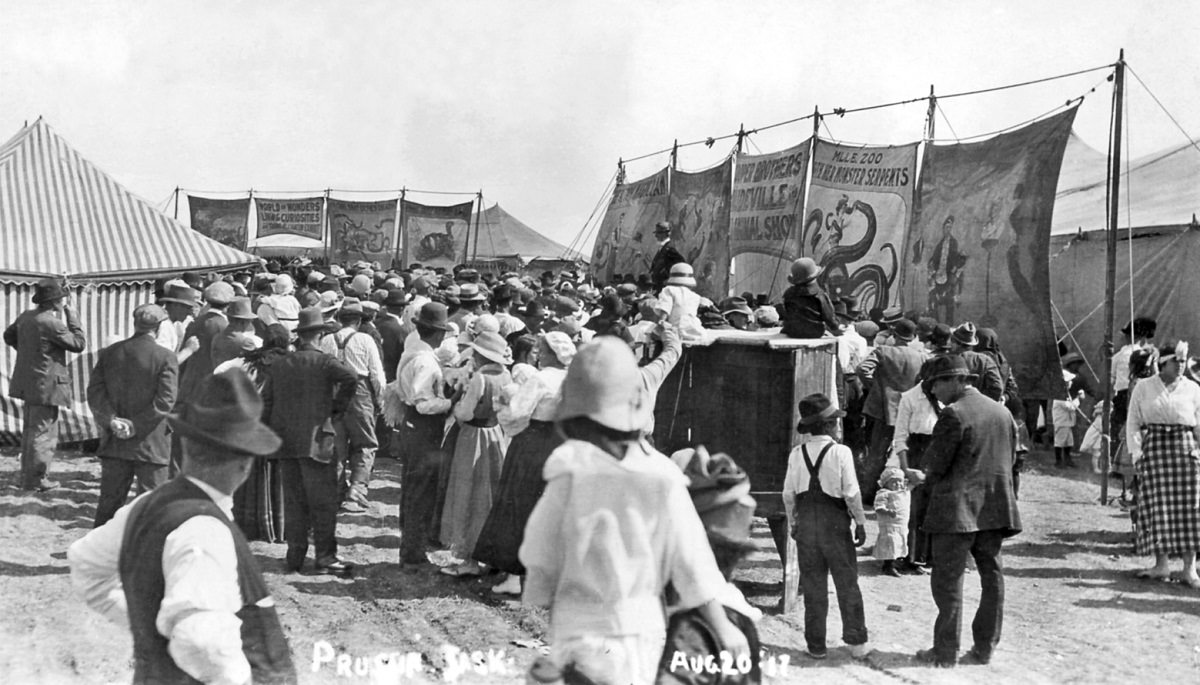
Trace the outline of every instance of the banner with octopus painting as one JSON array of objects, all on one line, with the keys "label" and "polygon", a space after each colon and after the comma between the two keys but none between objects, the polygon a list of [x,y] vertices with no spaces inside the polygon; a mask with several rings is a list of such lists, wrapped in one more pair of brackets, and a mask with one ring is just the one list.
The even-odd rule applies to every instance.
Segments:
[{"label": "banner with octopus painting", "polygon": [[655,224],[667,218],[668,169],[664,168],[651,176],[631,183],[623,183],[617,186],[597,233],[590,262],[592,273],[599,283],[608,283],[630,274],[636,276],[649,273],[652,259],[659,248],[654,239],[653,232]]},{"label": "banner with octopus painting", "polygon": [[905,309],[920,311],[950,325],[972,320],[978,327],[995,329],[1024,398],[1056,398],[1063,385],[1050,304],[1049,244],[1056,185],[1077,105],[1064,112],[982,142],[926,146],[919,189],[919,202],[906,248],[902,291]]},{"label": "banner with octopus painting", "polygon": [[371,202],[348,201],[330,198],[327,202],[327,212],[330,234],[331,257],[335,261],[341,263],[363,260],[370,262],[378,261],[384,264],[389,262],[394,252],[395,246],[397,199]]},{"label": "banner with octopus painting", "polygon": [[801,237],[803,254],[812,258],[824,268],[819,281],[832,296],[854,296],[863,313],[875,308],[886,309],[900,302],[900,261],[905,236],[911,221],[916,175],[917,144],[898,146],[855,146],[831,143],[818,139],[813,153],[812,174]]},{"label": "banner with octopus painting", "polygon": [[671,171],[667,220],[671,223],[672,239],[677,249],[693,268],[697,282],[696,291],[716,302],[727,296],[729,287],[730,244],[729,229],[732,160],[728,159],[717,166],[698,173]]}]

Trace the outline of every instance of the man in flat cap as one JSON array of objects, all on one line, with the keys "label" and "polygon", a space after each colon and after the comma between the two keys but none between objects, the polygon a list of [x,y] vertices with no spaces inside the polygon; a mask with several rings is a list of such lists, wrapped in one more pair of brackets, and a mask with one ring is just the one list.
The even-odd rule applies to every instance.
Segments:
[{"label": "man in flat cap", "polygon": [[4,332],[4,343],[18,350],[9,386],[9,397],[24,401],[24,424],[21,453],[21,487],[26,490],[46,491],[57,485],[46,477],[58,439],[57,422],[60,407],[69,406],[71,399],[71,382],[66,360],[66,352],[83,353],[86,343],[75,309],[67,301],[67,291],[58,279],[44,279],[35,285],[33,299],[36,307],[21,314]]},{"label": "man in flat cap", "polygon": [[670,275],[671,267],[678,263],[686,261],[684,257],[674,246],[671,239],[671,225],[665,221],[661,221],[656,224],[654,231],[654,237],[660,248],[652,259],[650,270],[650,277],[656,292],[662,289]]},{"label": "man in flat cap", "polygon": [[280,446],[280,438],[260,421],[263,406],[251,379],[239,367],[206,378],[196,398],[166,420],[181,437],[185,453],[181,475],[121,508],[111,520],[71,545],[67,552],[73,583],[92,609],[133,634],[134,683],[296,683],[297,676],[274,604],[246,538],[233,520],[233,493],[245,482],[257,458],[274,454]]},{"label": "man in flat cap", "polygon": [[98,527],[110,520],[124,503],[130,486],[136,476],[140,491],[151,490],[167,482],[170,453],[170,440],[165,419],[174,406],[177,391],[178,367],[175,354],[156,343],[155,334],[160,324],[168,319],[168,313],[159,305],[145,304],[133,311],[134,334],[129,338],[103,349],[92,372],[87,391],[88,403],[102,432],[100,449],[101,469],[100,492],[94,526]]}]

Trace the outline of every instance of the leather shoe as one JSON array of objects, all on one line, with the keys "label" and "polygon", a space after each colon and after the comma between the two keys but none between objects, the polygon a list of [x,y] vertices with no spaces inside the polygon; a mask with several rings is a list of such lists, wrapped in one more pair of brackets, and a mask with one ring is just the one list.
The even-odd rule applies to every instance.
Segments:
[{"label": "leather shoe", "polygon": [[920,663],[933,666],[939,668],[953,668],[956,664],[954,660],[947,661],[938,659],[933,649],[920,650],[914,655],[914,659]]},{"label": "leather shoe", "polygon": [[58,483],[43,477],[38,481],[26,484],[23,489],[39,492],[45,492],[54,489],[58,487]]},{"label": "leather shoe", "polygon": [[964,665],[987,665],[990,661],[990,655],[985,655],[976,648],[973,647],[959,659],[959,664]]},{"label": "leather shoe", "polygon": [[294,573],[299,572],[302,568],[307,555],[307,546],[300,547],[298,546],[288,546],[285,558],[285,565],[287,570]]},{"label": "leather shoe", "polygon": [[331,561],[317,564],[316,569],[318,573],[329,575],[346,576],[351,574],[356,566],[353,563],[344,561],[336,558]]}]

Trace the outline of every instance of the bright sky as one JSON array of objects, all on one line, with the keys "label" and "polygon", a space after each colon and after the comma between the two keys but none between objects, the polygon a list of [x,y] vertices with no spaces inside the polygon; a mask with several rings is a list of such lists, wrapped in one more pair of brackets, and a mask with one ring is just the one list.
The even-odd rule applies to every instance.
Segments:
[{"label": "bright sky", "polygon": [[[1200,2],[1091,0],[1081,2],[944,0],[918,2],[542,1],[428,3],[387,1],[195,2],[0,0],[0,140],[40,115],[82,152],[125,184],[158,205],[177,187],[210,190],[388,189],[482,190],[488,205],[496,201],[534,228],[566,244],[578,233],[615,170],[616,161],[684,142],[768,124],[809,113],[923,96],[932,84],[943,94],[1016,82],[1112,63],[1123,46],[1127,61],[1194,137],[1200,136]],[[1111,89],[1098,72],[1025,89],[944,101],[937,137],[978,135],[1030,119],[1099,84],[1075,121],[1078,133],[1099,150],[1105,147]],[[913,141],[922,135],[925,103],[829,119],[825,137],[881,144]],[[1186,141],[1131,76],[1129,136],[1134,156]],[[806,122],[755,135],[749,151],[783,149],[808,137],[811,124]],[[731,143],[681,150],[680,167],[695,170],[719,161]],[[667,163],[664,156],[629,166],[631,181]],[[414,196],[419,201],[447,205],[458,198]]]}]

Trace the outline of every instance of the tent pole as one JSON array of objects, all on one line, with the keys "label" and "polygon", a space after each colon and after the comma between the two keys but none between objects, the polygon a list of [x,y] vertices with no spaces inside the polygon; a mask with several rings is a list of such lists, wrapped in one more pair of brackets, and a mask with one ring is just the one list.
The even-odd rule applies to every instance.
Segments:
[{"label": "tent pole", "polygon": [[[478,209],[475,218],[474,237],[474,241],[472,257],[472,261],[477,261],[480,224],[481,215],[484,210],[482,190],[477,193],[477,205]],[[464,246],[464,259],[466,255],[466,246]]]},{"label": "tent pole", "polygon": [[1112,456],[1111,421],[1113,390],[1112,366],[1116,268],[1116,254],[1117,250],[1122,121],[1124,92],[1124,54],[1122,48],[1115,66],[1113,100],[1111,165],[1108,171],[1111,188],[1108,212],[1108,229],[1106,244],[1106,280],[1104,310],[1104,358],[1103,379],[1105,391],[1105,401],[1102,416],[1102,435],[1110,439],[1102,440],[1101,459],[1101,484],[1100,503],[1108,505],[1108,482]]},{"label": "tent pole", "polygon": [[327,188],[324,193],[324,200],[322,204],[322,233],[325,263],[329,265],[331,257],[332,228],[329,222],[328,202],[330,198],[330,189]]},{"label": "tent pole", "polygon": [[926,141],[930,141],[934,139],[935,135],[935,118],[937,103],[933,83],[930,87],[929,101],[927,113],[926,130],[925,135]]},{"label": "tent pole", "polygon": [[673,145],[670,157],[670,164],[672,171],[676,171],[677,169],[678,140],[675,139]]},{"label": "tent pole", "polygon": [[406,225],[406,187],[402,187],[400,198],[400,206],[399,239],[396,246],[397,252],[397,257],[393,262],[399,262],[401,271],[407,267],[407,262],[409,262],[408,239],[408,233]]},{"label": "tent pole", "polygon": [[739,130],[737,134],[737,153],[740,154],[743,152],[743,146],[746,135],[744,128],[744,124],[739,124]]},{"label": "tent pole", "polygon": [[179,198],[180,188],[177,186],[174,193],[174,214],[173,218],[178,220],[179,202]]}]

